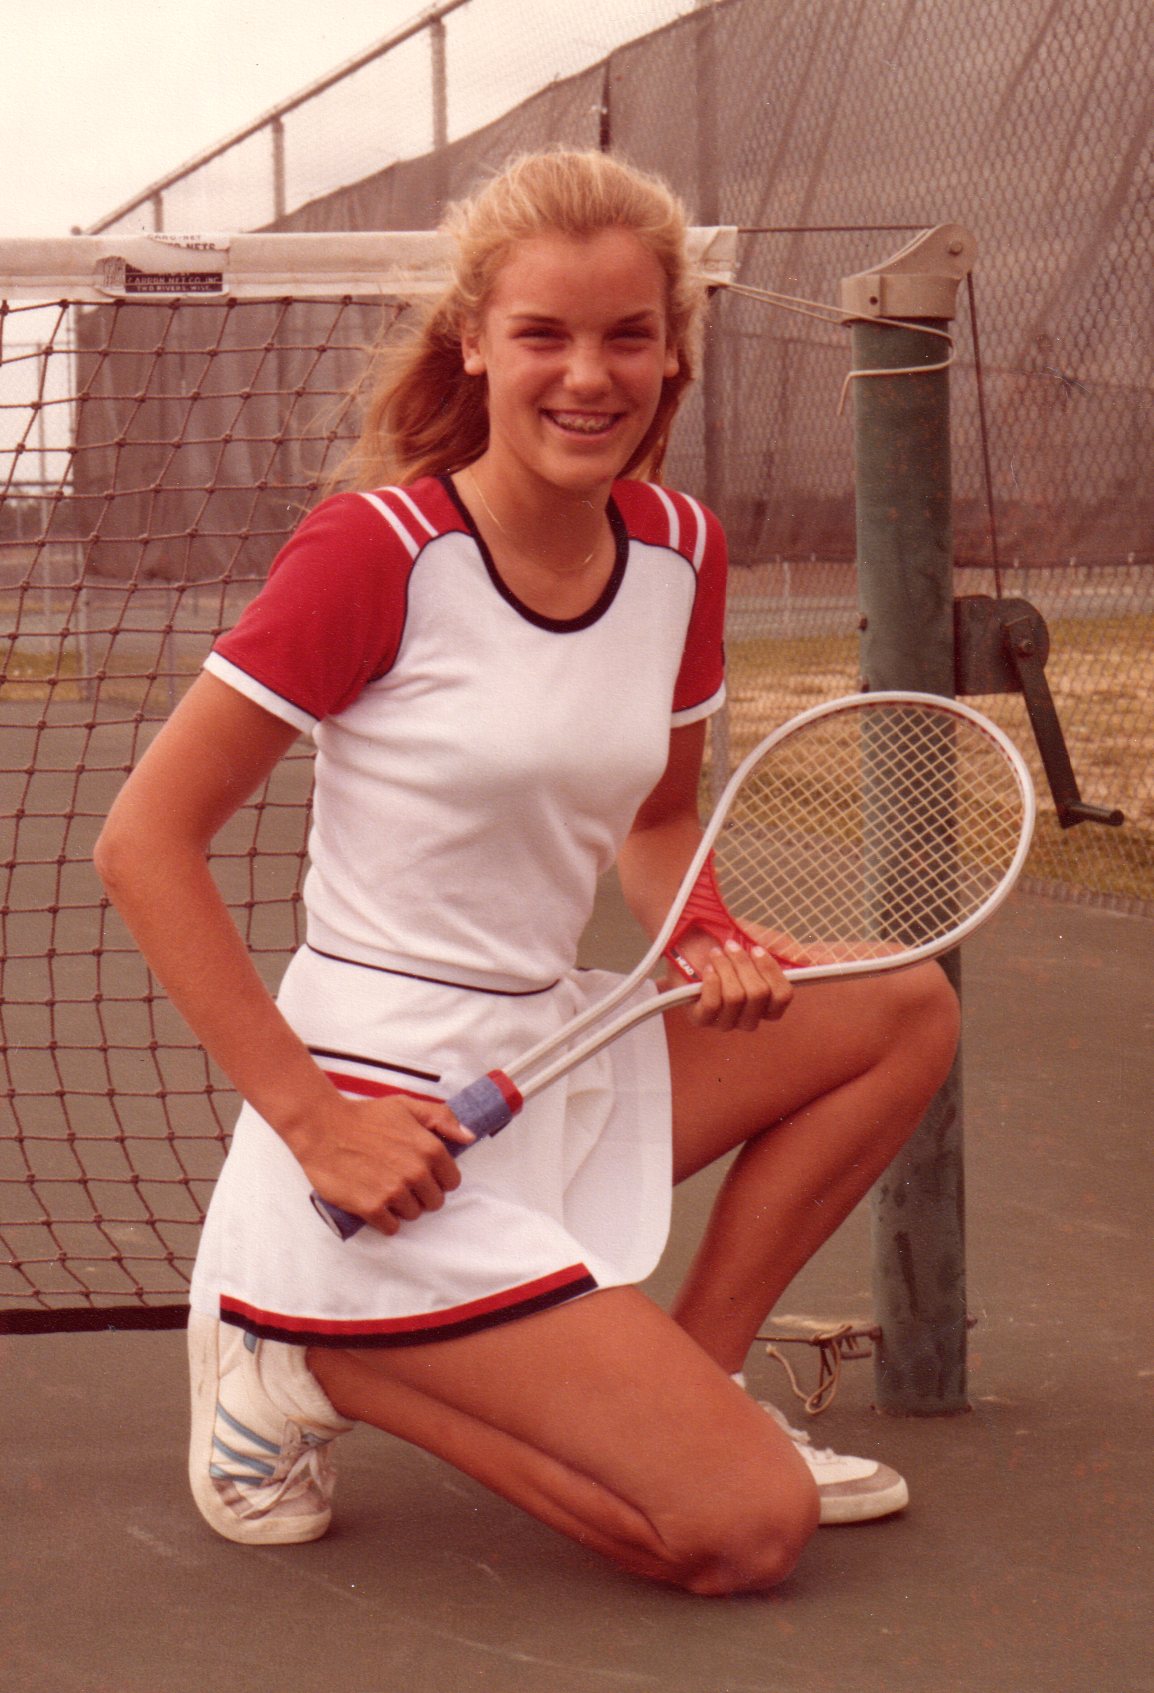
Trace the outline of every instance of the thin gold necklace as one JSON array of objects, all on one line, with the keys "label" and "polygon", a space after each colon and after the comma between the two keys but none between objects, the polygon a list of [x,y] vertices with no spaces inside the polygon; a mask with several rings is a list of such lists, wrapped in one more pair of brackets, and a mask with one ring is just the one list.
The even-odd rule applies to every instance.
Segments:
[{"label": "thin gold necklace", "polygon": [[[462,474],[467,476],[486,513],[502,536],[519,552],[523,553],[523,550],[505,527],[492,509],[481,488],[472,466],[470,464]],[[583,569],[591,563],[597,551],[597,542],[577,568]]]}]

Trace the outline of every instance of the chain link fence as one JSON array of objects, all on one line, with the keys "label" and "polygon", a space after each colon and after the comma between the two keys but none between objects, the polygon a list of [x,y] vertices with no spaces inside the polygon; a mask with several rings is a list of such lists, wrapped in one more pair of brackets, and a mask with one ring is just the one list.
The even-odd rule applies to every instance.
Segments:
[{"label": "chain link fence", "polygon": [[[351,185],[391,165],[424,156],[488,125],[535,92],[603,59],[607,52],[694,9],[697,0],[589,0],[577,7],[564,0],[443,0],[234,135],[145,189],[87,231],[242,231],[270,225],[329,192]],[[377,226],[422,228],[436,222],[436,207],[427,199],[409,223]]]},{"label": "chain link fence", "polygon": [[[303,230],[431,228],[443,204],[513,152],[554,142],[606,147],[666,175],[686,198],[694,222],[741,225],[744,282],[832,303],[842,276],[876,265],[925,226],[956,220],[974,232],[980,250],[972,288],[961,300],[953,394],[957,591],[1029,598],[1047,618],[1053,642],[1048,674],[1085,799],[1126,812],[1123,829],[1042,827],[1031,870],[1046,885],[1129,908],[1154,910],[1154,354],[1150,252],[1154,243],[1154,13],[1145,0],[971,0],[964,8],[936,0],[882,7],[853,0],[595,0],[581,9],[513,0],[454,0],[266,119],[234,144],[145,194],[102,228],[272,227]],[[733,733],[760,728],[797,703],[857,683],[851,431],[836,402],[849,362],[848,335],[734,296],[714,300],[706,381],[686,413],[670,473],[708,498],[726,521],[733,553]],[[1025,743],[1031,738],[1019,700],[981,700]]]}]

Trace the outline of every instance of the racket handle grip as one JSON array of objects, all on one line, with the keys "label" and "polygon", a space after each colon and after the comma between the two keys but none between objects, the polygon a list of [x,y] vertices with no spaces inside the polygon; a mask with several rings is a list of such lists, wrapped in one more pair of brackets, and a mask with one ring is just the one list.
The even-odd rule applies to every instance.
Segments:
[{"label": "racket handle grip", "polygon": [[[459,1122],[479,1139],[491,1137],[508,1124],[521,1108],[524,1100],[515,1085],[500,1071],[493,1071],[469,1084],[445,1101]],[[324,1200],[315,1190],[310,1195],[311,1203],[319,1216],[340,1240],[347,1241],[365,1226],[364,1219]],[[455,1159],[469,1148],[458,1142],[446,1141],[445,1145]]]},{"label": "racket handle grip", "polygon": [[[521,1109],[524,1102],[521,1094],[509,1077],[499,1070],[494,1070],[472,1082],[449,1098],[446,1103],[459,1122],[479,1139],[488,1138],[503,1129]],[[455,1158],[469,1148],[453,1142],[449,1149]]]},{"label": "racket handle grip", "polygon": [[350,1239],[366,1225],[363,1218],[323,1199],[316,1191],[312,1190],[310,1194],[310,1201],[317,1214],[330,1230],[343,1242]]}]

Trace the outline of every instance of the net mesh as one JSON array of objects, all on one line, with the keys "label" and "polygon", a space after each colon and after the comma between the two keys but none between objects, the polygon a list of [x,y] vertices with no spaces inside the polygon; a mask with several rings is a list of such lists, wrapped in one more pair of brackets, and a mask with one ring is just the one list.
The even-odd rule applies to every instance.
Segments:
[{"label": "net mesh", "polygon": [[[345,449],[352,424],[349,384],[381,322],[381,305],[340,301],[26,306],[4,310],[4,386],[0,390],[0,599],[3,603],[0,903],[0,1057],[11,1131],[0,1141],[0,1308],[9,1326],[36,1325],[66,1310],[74,1327],[86,1311],[114,1322],[179,1320],[197,1231],[236,1103],[162,996],[102,894],[91,866],[92,845],[115,792],[213,644],[261,585],[273,554]],[[299,938],[298,897],[307,833],[311,759],[300,742],[263,791],[233,819],[214,845],[213,871],[270,986]]]},{"label": "net mesh", "polygon": [[[125,777],[197,673],[212,645],[259,589],[279,547],[337,476],[360,427],[360,392],[375,345],[408,321],[438,263],[434,243],[396,244],[396,274],[412,278],[412,296],[318,298],[313,280],[298,278],[301,297],[267,298],[237,260],[228,297],[99,298],[100,288],[77,286],[74,298],[24,300],[33,287],[7,244],[19,282],[0,303],[0,749],[0,1076],[13,1130],[0,1144],[0,1328],[180,1320],[199,1224],[237,1104],[155,984],[100,889],[90,858],[102,820]],[[306,853],[311,775],[309,746],[299,742],[260,795],[236,815],[213,845],[212,868],[242,934],[272,988],[301,937],[299,891]]]}]

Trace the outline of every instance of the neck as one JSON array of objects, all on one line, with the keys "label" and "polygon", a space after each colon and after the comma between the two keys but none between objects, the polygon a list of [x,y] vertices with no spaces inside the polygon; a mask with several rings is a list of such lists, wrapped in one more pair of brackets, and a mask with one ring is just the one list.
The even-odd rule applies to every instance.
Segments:
[{"label": "neck", "polygon": [[541,499],[530,485],[514,489],[494,487],[482,457],[461,474],[465,495],[474,494],[475,500],[467,500],[477,525],[486,531],[493,551],[509,551],[558,576],[580,576],[593,565],[611,535],[605,520],[610,490],[571,495],[551,487]]}]

